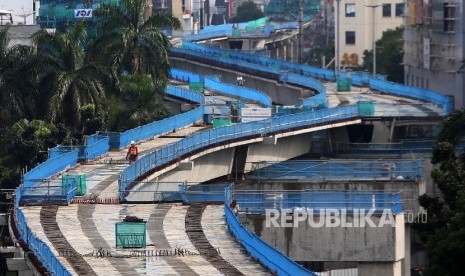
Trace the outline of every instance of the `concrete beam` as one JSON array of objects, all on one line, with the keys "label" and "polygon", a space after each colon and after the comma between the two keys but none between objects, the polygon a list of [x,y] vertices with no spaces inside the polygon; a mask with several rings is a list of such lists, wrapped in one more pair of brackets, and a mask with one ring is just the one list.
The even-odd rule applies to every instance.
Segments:
[{"label": "concrete beam", "polygon": [[194,167],[194,161],[181,161],[176,169],[178,171],[192,171]]},{"label": "concrete beam", "polygon": [[21,271],[30,270],[28,264],[27,266],[27,261],[23,258],[7,258],[6,261],[8,269],[8,270],[13,271]]},{"label": "concrete beam", "polygon": [[266,145],[276,145],[277,143],[277,137],[273,136],[269,137],[263,137],[263,141],[262,143]]}]

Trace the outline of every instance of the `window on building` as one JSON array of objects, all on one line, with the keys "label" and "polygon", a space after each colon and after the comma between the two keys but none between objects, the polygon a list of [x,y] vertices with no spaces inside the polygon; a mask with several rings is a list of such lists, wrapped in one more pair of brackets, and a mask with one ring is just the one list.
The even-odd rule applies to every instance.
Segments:
[{"label": "window on building", "polygon": [[345,13],[346,17],[355,17],[356,14],[355,9],[355,4],[346,4],[345,7]]},{"label": "window on building", "polygon": [[404,14],[405,4],[403,3],[397,3],[395,6],[395,16],[398,17],[403,16]]},{"label": "window on building", "polygon": [[452,32],[455,30],[454,27],[455,20],[454,15],[455,12],[454,5],[450,3],[444,3],[444,31],[447,32]]},{"label": "window on building", "polygon": [[354,45],[355,43],[355,31],[346,31],[345,37],[346,43],[346,45]]},{"label": "window on building", "polygon": [[382,16],[385,17],[391,17],[391,4],[383,4],[382,7]]}]

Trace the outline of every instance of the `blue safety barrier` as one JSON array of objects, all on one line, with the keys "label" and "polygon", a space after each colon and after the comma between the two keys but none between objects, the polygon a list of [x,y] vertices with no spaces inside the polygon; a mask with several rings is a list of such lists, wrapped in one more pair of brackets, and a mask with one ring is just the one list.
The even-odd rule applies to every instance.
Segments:
[{"label": "blue safety barrier", "polygon": [[171,162],[202,148],[208,147],[236,139],[245,139],[249,137],[266,136],[273,133],[290,131],[294,129],[321,125],[338,121],[358,118],[358,107],[354,105],[321,110],[313,112],[306,112],[284,116],[274,117],[271,119],[222,127],[211,130],[198,133],[162,148],[142,157],[131,165],[124,169],[121,173],[118,180],[121,200],[124,200],[125,194],[128,189],[130,184],[138,178],[157,167],[165,164]]},{"label": "blue safety barrier", "polygon": [[225,195],[226,199],[224,208],[226,221],[229,229],[244,248],[248,252],[255,258],[259,260],[260,262],[274,273],[278,275],[287,275],[291,276],[296,275],[316,275],[316,274],[306,269],[272,246],[268,244],[255,234],[251,232],[244,226],[240,222],[236,216],[229,207],[232,201],[231,187],[225,187]]},{"label": "blue safety barrier", "polygon": [[[36,236],[32,231],[27,224],[27,221],[21,209],[17,208],[15,210],[15,224],[18,231],[20,241],[21,240],[27,244],[28,248],[47,270],[51,275],[65,276],[72,275],[60,262],[54,254],[48,245]],[[24,252],[27,254],[30,252]]]},{"label": "blue safety barrier", "polygon": [[59,172],[64,170],[69,167],[75,166],[78,161],[78,148],[71,151],[49,159],[35,167],[23,176],[23,184],[25,188],[33,187],[40,181],[58,173]]},{"label": "blue safety barrier", "polygon": [[225,202],[225,188],[233,184],[229,183],[217,183],[215,184],[200,184],[188,186],[186,185],[179,185],[179,193],[181,197],[183,202],[187,203],[204,202]]},{"label": "blue safety barrier", "polygon": [[313,161],[309,160],[303,161],[264,162],[256,163],[252,165],[251,177],[259,179],[353,179],[391,179],[395,178],[404,179],[415,179],[422,176],[422,160],[394,160],[343,160]]},{"label": "blue safety barrier", "polygon": [[357,212],[361,210],[370,211],[374,214],[381,214],[389,209],[394,214],[398,214],[402,212],[402,201],[399,192],[370,191],[328,190],[304,190],[293,191],[285,190],[279,191],[275,190],[267,191],[259,191],[235,190],[234,194],[234,198],[239,206],[239,210],[248,213],[263,213],[267,209],[279,210],[300,208],[313,210],[318,213],[321,210],[343,210],[348,213]]},{"label": "blue safety barrier", "polygon": [[180,98],[184,100],[185,100],[199,104],[204,104],[205,100],[203,95],[197,92],[196,92],[171,85],[168,85],[166,89],[166,94],[170,96]]},{"label": "blue safety barrier", "polygon": [[434,91],[425,89],[418,88],[390,82],[384,80],[376,79],[371,78],[369,83],[371,88],[387,94],[397,95],[400,96],[417,99],[419,100],[432,102],[441,105],[443,109],[444,115],[448,115],[452,113],[453,110],[452,101],[449,97]]},{"label": "blue safety barrier", "polygon": [[110,148],[109,145],[109,137],[105,135],[94,134],[94,135],[87,136],[86,139],[84,150],[84,156],[83,156],[78,159],[87,161],[92,160],[98,157],[102,156],[108,152]]},{"label": "blue safety barrier", "polygon": [[205,85],[207,89],[214,91],[220,94],[238,98],[251,102],[255,102],[265,107],[271,107],[272,101],[270,97],[262,92],[244,87],[228,84],[220,82],[206,76],[205,81]]},{"label": "blue safety barrier", "polygon": [[[328,81],[335,81],[336,79],[334,72],[329,70],[301,64],[296,64],[282,60],[252,54],[195,44],[184,40],[183,47],[203,54],[202,58],[208,58],[217,60],[218,55],[222,57],[227,56],[227,60],[223,59],[220,61],[231,66],[237,66],[238,61],[242,61],[239,66],[248,70],[260,70],[260,66],[266,72],[280,73],[279,79],[286,79],[286,74],[293,73]],[[443,108],[444,115],[448,115],[453,111],[452,100],[446,96],[434,91],[412,87],[386,81],[384,76],[379,75],[374,78],[369,76],[367,72],[350,72],[352,84],[359,85],[368,85],[373,89],[388,94],[402,96],[430,102],[441,105]],[[348,72],[340,71],[340,77],[348,77]],[[194,52],[191,51],[191,55],[196,56]],[[190,53],[182,52],[187,55]],[[179,49],[173,49],[175,52]]]},{"label": "blue safety barrier", "polygon": [[203,120],[204,106],[201,106],[193,110],[158,121],[153,122],[121,133],[117,132],[102,133],[105,135],[109,136],[110,149],[120,149],[128,146],[131,141],[139,141],[146,140],[155,136],[171,132],[182,127],[190,125]]},{"label": "blue safety barrier", "polygon": [[175,68],[171,68],[170,73],[170,78],[181,81],[186,82],[202,82],[204,81],[203,77],[197,74],[195,74],[191,72]]}]

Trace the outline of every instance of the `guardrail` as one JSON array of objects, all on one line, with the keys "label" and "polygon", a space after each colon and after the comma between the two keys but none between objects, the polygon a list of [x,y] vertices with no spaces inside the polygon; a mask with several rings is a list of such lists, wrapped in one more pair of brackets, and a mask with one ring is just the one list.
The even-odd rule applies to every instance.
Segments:
[{"label": "guardrail", "polygon": [[179,161],[184,157],[203,148],[214,146],[229,141],[233,140],[267,136],[276,133],[290,131],[295,129],[304,128],[345,120],[358,118],[358,107],[355,105],[334,108],[283,116],[275,117],[270,119],[222,127],[211,130],[198,133],[162,148],[142,157],[122,171],[118,180],[120,195],[122,202],[129,186],[137,179],[150,172],[157,167]]},{"label": "guardrail", "polygon": [[78,159],[78,149],[74,149],[74,150],[49,159],[35,167],[28,172],[23,176],[23,183],[24,187],[28,188],[33,187],[38,180],[45,179],[62,171],[69,167],[77,165]]},{"label": "guardrail", "polygon": [[155,136],[171,132],[182,127],[184,127],[202,120],[204,112],[204,105],[190,111],[171,117],[158,121],[153,122],[121,133],[117,132],[102,133],[110,137],[109,144],[111,149],[120,149],[128,146],[132,140],[137,141],[145,140]]},{"label": "guardrail", "polygon": [[183,99],[192,102],[203,105],[205,102],[204,96],[200,93],[178,87],[172,85],[168,85],[166,89],[166,93],[170,96],[171,96]]},{"label": "guardrail", "polygon": [[221,94],[233,97],[244,99],[252,102],[256,102],[266,107],[270,107],[272,105],[272,101],[270,97],[264,93],[259,91],[244,87],[223,83],[215,76],[207,77],[203,77],[197,74],[188,71],[177,69],[171,69],[171,77],[177,80],[185,82],[191,82],[193,81],[204,82],[206,88]]},{"label": "guardrail", "polygon": [[398,214],[402,212],[403,208],[403,204],[399,191],[395,192],[376,191],[328,190],[270,190],[268,191],[234,190],[234,198],[239,206],[239,211],[249,213],[264,213],[267,209],[272,210],[297,209],[311,209],[317,212],[321,210],[344,210],[349,213],[360,210],[373,211],[374,214],[381,214],[386,210],[391,210],[393,214]]},{"label": "guardrail", "polygon": [[[54,254],[48,245],[46,244],[34,234],[27,224],[27,221],[22,211],[18,207],[15,210],[15,224],[19,235],[19,239],[23,241],[32,252],[37,259],[38,259],[51,275],[68,276],[72,275],[60,262]],[[29,254],[26,251],[25,254]]]},{"label": "guardrail", "polygon": [[[289,72],[305,76],[312,77],[328,81],[335,81],[336,77],[333,71],[316,67],[300,64],[296,64],[282,60],[240,52],[199,45],[187,41],[183,41],[183,48],[188,49],[202,53],[204,59],[211,58],[218,59],[218,55],[222,57],[221,62],[229,64],[231,66],[237,66],[238,61],[242,61],[239,66],[248,70],[260,70],[257,66],[261,66],[263,70],[268,71],[268,68],[273,68],[273,72],[282,74],[286,74]],[[363,72],[351,72],[351,79],[353,84],[360,85],[369,85],[371,89],[377,90],[383,93],[411,98],[434,103],[440,105],[443,110],[443,115],[448,115],[453,111],[452,100],[446,96],[438,92],[430,90],[413,87],[386,81],[383,76],[370,76]],[[348,72],[342,72],[340,77],[344,78],[348,77]],[[189,54],[184,51],[183,54]],[[229,61],[223,58],[227,57]],[[283,78],[280,74],[279,78]],[[195,56],[193,52],[190,53]]]},{"label": "guardrail", "polygon": [[258,162],[252,164],[250,177],[260,179],[353,179],[359,179],[368,180],[401,178],[402,179],[415,179],[422,176],[422,160],[399,160],[388,160],[320,160],[271,162]]},{"label": "guardrail", "polygon": [[218,183],[216,184],[200,184],[188,186],[186,185],[179,185],[179,192],[183,202],[187,203],[204,202],[225,202],[225,188],[232,185],[232,183]]},{"label": "guardrail", "polygon": [[205,77],[205,85],[207,89],[217,92],[217,93],[246,100],[247,101],[255,102],[260,104],[266,107],[271,107],[272,101],[270,97],[262,92],[244,87],[223,83],[211,78]]},{"label": "guardrail", "polygon": [[284,254],[268,244],[259,237],[250,231],[240,223],[236,216],[229,207],[232,201],[232,194],[231,187],[229,186],[225,188],[225,199],[226,197],[224,208],[226,221],[228,228],[245,249],[248,252],[255,258],[259,260],[262,264],[278,275],[317,275],[295,262]]},{"label": "guardrail", "polygon": [[86,139],[84,150],[84,156],[79,158],[79,159],[87,161],[92,160],[105,154],[108,153],[109,149],[110,149],[109,142],[109,137],[104,135],[95,134],[93,135],[87,136]]}]

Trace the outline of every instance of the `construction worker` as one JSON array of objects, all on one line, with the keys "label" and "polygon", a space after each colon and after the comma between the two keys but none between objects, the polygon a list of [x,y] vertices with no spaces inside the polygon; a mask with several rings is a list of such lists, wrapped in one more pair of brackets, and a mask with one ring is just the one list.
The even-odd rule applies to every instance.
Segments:
[{"label": "construction worker", "polygon": [[131,161],[134,162],[137,158],[139,153],[138,150],[137,146],[135,145],[135,141],[131,141],[131,143],[130,147],[129,147],[127,152],[126,159]]}]

